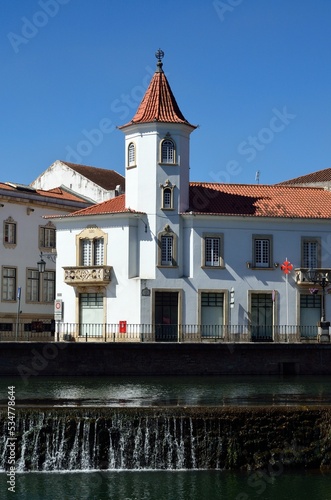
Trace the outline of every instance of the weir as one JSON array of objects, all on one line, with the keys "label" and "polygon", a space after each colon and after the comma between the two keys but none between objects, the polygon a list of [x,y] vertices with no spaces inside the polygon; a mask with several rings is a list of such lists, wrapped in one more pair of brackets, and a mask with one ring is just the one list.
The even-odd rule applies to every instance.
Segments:
[{"label": "weir", "polygon": [[[109,408],[40,408],[32,409],[16,408],[16,472],[37,471],[144,469],[149,470],[204,469],[249,470],[274,467],[275,471],[285,466],[298,468],[329,469],[331,465],[331,409],[327,407],[254,407],[250,408],[234,407],[191,408],[187,407]],[[9,450],[8,446],[7,415],[1,410],[0,417],[1,434],[0,451],[0,467],[2,471],[7,469]]]}]

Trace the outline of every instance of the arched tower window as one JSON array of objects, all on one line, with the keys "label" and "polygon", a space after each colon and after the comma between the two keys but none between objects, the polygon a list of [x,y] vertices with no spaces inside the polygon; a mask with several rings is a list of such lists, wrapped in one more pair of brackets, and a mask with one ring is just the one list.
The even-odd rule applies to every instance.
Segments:
[{"label": "arched tower window", "polygon": [[164,188],[163,191],[163,208],[168,209],[172,208],[172,190],[169,188]]},{"label": "arched tower window", "polygon": [[129,167],[137,165],[136,164],[136,151],[135,144],[132,142],[131,142],[128,147],[128,165]]},{"label": "arched tower window", "polygon": [[173,140],[167,138],[162,141],[161,148],[161,163],[174,164],[175,162],[175,144]]}]

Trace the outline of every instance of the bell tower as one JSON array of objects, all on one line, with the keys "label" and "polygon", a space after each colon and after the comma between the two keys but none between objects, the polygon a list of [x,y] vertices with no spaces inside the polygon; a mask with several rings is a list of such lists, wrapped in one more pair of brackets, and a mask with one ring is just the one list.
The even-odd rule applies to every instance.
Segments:
[{"label": "bell tower", "polygon": [[189,205],[189,148],[190,134],[196,127],[187,121],[181,111],[173,94],[163,69],[163,62],[164,52],[159,49],[155,54],[157,61],[156,70],[144,96],[132,120],[119,128],[125,135],[126,194],[126,207],[147,214],[160,214],[160,212],[174,215],[186,211]]}]

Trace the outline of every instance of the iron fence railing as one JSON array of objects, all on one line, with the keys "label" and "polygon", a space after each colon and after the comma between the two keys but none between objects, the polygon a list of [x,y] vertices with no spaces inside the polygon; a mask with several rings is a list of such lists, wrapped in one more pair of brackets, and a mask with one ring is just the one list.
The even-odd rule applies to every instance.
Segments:
[{"label": "iron fence railing", "polygon": [[319,330],[317,326],[284,325],[266,326],[257,326],[249,324],[231,325],[166,324],[130,324],[125,322],[100,324],[92,323],[69,323],[49,321],[38,321],[38,322],[14,324],[16,323],[0,324],[0,341],[77,341],[126,342],[251,342],[317,342]]},{"label": "iron fence railing", "polygon": [[318,341],[318,326],[279,325],[270,327],[257,327],[249,324],[243,325],[208,325],[186,324],[173,325],[147,324],[132,324],[121,322],[114,324],[94,324],[60,323],[56,324],[55,339],[62,340],[118,342],[230,342],[299,342],[303,340]]}]

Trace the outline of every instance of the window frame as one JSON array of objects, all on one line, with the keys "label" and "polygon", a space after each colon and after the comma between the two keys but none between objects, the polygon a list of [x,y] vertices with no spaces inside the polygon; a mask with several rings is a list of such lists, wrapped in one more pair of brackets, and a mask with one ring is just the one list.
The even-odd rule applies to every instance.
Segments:
[{"label": "window frame", "polygon": [[[175,141],[169,136],[165,136],[160,143],[160,164],[165,165],[176,165],[176,146]],[[167,147],[166,154],[165,156],[164,151],[164,149],[165,145],[168,141],[170,147],[171,144],[172,146],[171,151],[171,155],[169,155],[169,147]]]},{"label": "window frame", "polygon": [[[166,267],[170,268],[178,267],[177,262],[177,236],[171,229],[169,225],[167,225],[164,230],[158,234],[158,261],[157,266],[162,268]],[[162,259],[164,250],[163,241],[171,241],[171,260],[166,260]]]},{"label": "window frame", "polygon": [[[91,225],[82,230],[76,237],[76,265],[79,267],[102,267],[107,265],[107,259],[108,237],[107,233],[98,228],[97,226]],[[83,249],[83,240],[89,240],[91,246],[90,253],[91,259],[90,264],[84,264],[82,253]],[[96,241],[103,239],[103,242],[101,256],[102,263],[94,264],[96,257],[97,248],[96,247]]]},{"label": "window frame", "polygon": [[[273,269],[273,235],[267,234],[254,234],[252,237],[252,268],[260,270],[268,270]],[[257,255],[257,241],[264,241],[268,241],[268,263],[265,265],[263,265],[263,262],[258,262],[256,257]],[[263,249],[261,253],[263,255]],[[263,256],[262,258],[261,260],[263,260]]]},{"label": "window frame", "polygon": [[[211,269],[219,269],[225,267],[224,260],[224,233],[203,233],[202,238],[202,258],[201,267]],[[218,240],[218,253],[219,251],[218,259],[218,263],[214,265],[207,263],[207,244],[208,239],[214,240]],[[209,263],[213,261],[208,261]]]},{"label": "window frame", "polygon": [[40,293],[41,273],[39,273],[38,269],[32,268],[27,268],[26,273],[26,303],[37,303],[41,302],[40,297]]},{"label": "window frame", "polygon": [[56,229],[54,225],[50,223],[45,226],[39,226],[39,249],[55,250],[56,248]]},{"label": "window frame", "polygon": [[[1,273],[2,280],[1,293],[1,301],[4,302],[16,302],[17,298],[17,267],[6,266],[2,266]],[[5,276],[5,271],[14,271],[14,275],[12,276],[8,276],[10,275]],[[4,297],[5,289],[8,291],[12,289],[11,297],[8,297],[8,293]],[[10,288],[10,282],[13,282],[13,284]]]},{"label": "window frame", "polygon": [[55,275],[55,271],[49,270],[51,271],[46,271],[42,273],[41,282],[41,289],[42,291],[41,298],[40,302],[49,303],[53,303],[55,299],[55,281],[56,277]]},{"label": "window frame", "polygon": [[[319,237],[314,237],[305,236],[301,237],[301,267],[305,269],[316,268],[320,268],[321,266],[321,238]],[[314,266],[306,266],[305,257],[305,251],[304,249],[305,243],[315,243],[316,245],[316,265]]]},{"label": "window frame", "polygon": [[[4,221],[3,226],[3,243],[4,247],[8,248],[12,248],[16,247],[17,243],[17,222],[11,217],[10,217]],[[8,237],[8,239],[6,239],[6,234],[10,233],[9,228],[12,228],[14,233],[12,238]]]},{"label": "window frame", "polygon": [[[104,248],[105,244],[103,235],[102,237],[88,238],[80,238],[80,257],[79,264],[81,267],[85,267],[104,266]],[[85,260],[85,251],[86,247],[88,250],[88,258],[89,259]],[[101,257],[98,257],[98,250],[101,249],[100,253]]]},{"label": "window frame", "polygon": [[[128,145],[127,152],[127,168],[131,168],[136,167],[136,147],[135,143],[131,141]],[[130,159],[130,158],[133,153],[133,159]]]}]

